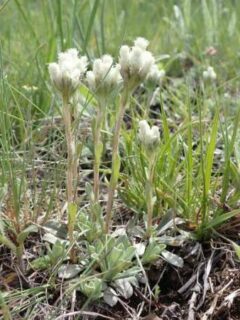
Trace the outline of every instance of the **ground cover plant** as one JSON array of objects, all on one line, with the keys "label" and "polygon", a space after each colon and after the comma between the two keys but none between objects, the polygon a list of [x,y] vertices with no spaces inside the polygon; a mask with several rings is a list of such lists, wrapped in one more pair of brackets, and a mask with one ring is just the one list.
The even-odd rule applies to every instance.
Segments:
[{"label": "ground cover plant", "polygon": [[1,72],[0,111],[0,319],[153,319],[240,319],[239,299],[240,265],[239,227],[240,223],[239,67],[239,25],[240,3],[233,1],[204,0],[158,1],[97,0],[91,1],[6,1],[0,3],[2,30],[0,37],[0,68]]}]

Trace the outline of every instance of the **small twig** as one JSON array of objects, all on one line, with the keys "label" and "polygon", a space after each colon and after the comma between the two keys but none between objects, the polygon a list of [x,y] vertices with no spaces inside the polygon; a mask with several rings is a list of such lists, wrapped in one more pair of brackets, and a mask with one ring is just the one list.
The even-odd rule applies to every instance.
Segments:
[{"label": "small twig", "polygon": [[[219,309],[220,309],[227,306],[229,308],[230,308],[235,298],[240,295],[240,289],[238,289],[232,292],[224,298],[224,300],[222,304]],[[231,284],[233,281],[234,280],[231,280]]]},{"label": "small twig", "polygon": [[202,269],[204,265],[203,261],[202,263],[199,264],[197,272],[195,272],[192,276],[178,291],[179,294],[183,294],[194,282],[202,272],[203,271]]},{"label": "small twig", "polygon": [[212,316],[214,312],[214,311],[216,308],[219,297],[219,295],[216,295],[214,298],[212,303],[210,307],[204,314],[202,318],[202,320],[208,320],[208,318]]},{"label": "small twig", "polygon": [[200,284],[196,284],[196,285],[193,290],[193,292],[191,298],[189,302],[189,311],[188,320],[195,320],[195,315],[196,307],[195,307],[197,300],[197,298],[201,290],[200,286],[198,285]]},{"label": "small twig", "polygon": [[135,287],[134,290],[138,296],[144,300],[148,305],[156,307],[156,303],[153,301],[147,298],[140,290]]},{"label": "small twig", "polygon": [[[222,293],[232,284],[233,280],[232,278],[222,289],[217,292],[210,307],[209,308],[204,314],[202,320],[208,320],[208,318],[212,316],[216,308],[217,304],[218,301]],[[226,297],[224,301],[225,303],[225,301],[227,297]]]},{"label": "small twig", "polygon": [[[76,290],[73,290],[71,302],[71,312],[74,312],[76,300]],[[69,320],[74,319],[70,317],[69,317]]]},{"label": "small twig", "polygon": [[209,287],[208,278],[210,273],[213,265],[213,257],[215,253],[215,251],[213,251],[209,259],[206,267],[205,270],[203,277],[203,292],[202,297],[196,309],[199,310],[199,309],[203,304],[205,300],[207,292],[208,291],[210,286]]},{"label": "small twig", "polygon": [[119,298],[118,297],[118,302],[121,304],[124,309],[133,320],[136,319],[136,313],[134,309],[129,306],[128,305],[128,304],[123,301]]},{"label": "small twig", "polygon": [[149,302],[150,301],[149,305],[150,307],[152,303],[152,299],[151,298],[153,294],[149,284],[148,278],[146,272],[138,255],[136,253],[136,258],[142,273],[146,281],[145,292],[145,296],[148,290],[150,298]]}]

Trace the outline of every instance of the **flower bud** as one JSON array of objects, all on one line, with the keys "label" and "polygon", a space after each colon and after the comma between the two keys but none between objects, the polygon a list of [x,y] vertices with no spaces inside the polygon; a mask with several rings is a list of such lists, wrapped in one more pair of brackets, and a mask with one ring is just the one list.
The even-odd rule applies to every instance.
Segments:
[{"label": "flower bud", "polygon": [[138,136],[140,141],[144,147],[147,151],[153,151],[154,149],[158,144],[160,140],[160,135],[159,128],[156,126],[152,126],[151,128],[146,120],[141,120],[139,123],[139,131]]},{"label": "flower bud", "polygon": [[208,79],[212,80],[216,80],[217,77],[216,72],[215,72],[213,67],[209,66],[203,73],[203,77],[206,81]]}]

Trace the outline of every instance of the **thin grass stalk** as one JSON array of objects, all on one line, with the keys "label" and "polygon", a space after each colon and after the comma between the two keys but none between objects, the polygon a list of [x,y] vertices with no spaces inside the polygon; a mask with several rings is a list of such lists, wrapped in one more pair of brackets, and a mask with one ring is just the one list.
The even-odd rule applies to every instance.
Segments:
[{"label": "thin grass stalk", "polygon": [[154,177],[155,161],[155,154],[154,154],[150,157],[149,162],[150,160],[149,166],[149,170],[146,185],[146,191],[147,211],[147,230],[146,235],[148,238],[151,237],[152,232],[153,218],[153,210],[154,206],[153,197],[153,181]]},{"label": "thin grass stalk", "polygon": [[[206,185],[205,182],[205,175],[204,158],[203,138],[204,133],[203,129],[202,116],[202,112],[200,104],[199,107],[199,124],[200,140],[200,144],[201,162],[201,171],[203,182],[203,194],[201,204],[201,209],[202,221],[205,221],[205,217],[207,208],[206,201],[207,203]],[[195,223],[198,224],[199,222],[199,217],[197,214]],[[203,224],[202,222],[201,225],[201,231],[202,233]]]},{"label": "thin grass stalk", "polygon": [[94,199],[94,200],[96,204],[99,200],[99,189],[100,179],[99,175],[101,158],[102,154],[102,146],[101,131],[103,122],[104,114],[103,107],[105,106],[100,105],[97,111],[96,119],[94,125],[94,187],[93,185]]},{"label": "thin grass stalk", "polygon": [[193,161],[194,161],[192,148],[193,140],[192,122],[191,105],[190,101],[188,101],[188,121],[189,125],[187,133],[187,147],[188,145],[186,164],[186,172],[187,170],[186,179],[186,190],[187,210],[186,215],[187,219],[191,219],[191,214],[192,201],[193,181]]},{"label": "thin grass stalk", "polygon": [[0,306],[1,312],[3,316],[3,320],[12,320],[12,317],[8,306],[4,299],[3,295],[0,290]]}]

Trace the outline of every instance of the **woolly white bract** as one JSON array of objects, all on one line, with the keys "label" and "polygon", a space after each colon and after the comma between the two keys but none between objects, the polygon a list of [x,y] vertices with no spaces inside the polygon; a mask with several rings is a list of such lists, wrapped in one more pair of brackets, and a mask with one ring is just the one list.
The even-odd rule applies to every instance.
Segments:
[{"label": "woolly white bract", "polygon": [[203,73],[203,78],[206,79],[215,80],[217,77],[216,72],[215,72],[213,67],[209,66]]},{"label": "woolly white bract", "polygon": [[88,84],[90,89],[95,92],[99,95],[107,95],[111,93],[112,91],[118,87],[122,79],[120,72],[120,66],[119,64],[115,65],[113,63],[113,58],[109,55],[105,55],[101,58],[95,60],[93,64],[93,69],[92,71],[88,71],[86,75],[86,80]]},{"label": "woolly white bract", "polygon": [[58,63],[50,63],[48,67],[49,73],[52,81],[56,88],[64,94],[64,95],[71,96],[80,84],[81,79],[83,75],[86,71],[88,62],[85,56],[79,58],[77,49],[69,49],[65,52],[58,53]]},{"label": "woolly white bract", "polygon": [[130,47],[124,44],[120,49],[119,63],[121,67],[120,71],[124,81],[131,83],[133,87],[137,85],[146,79],[155,61],[155,60],[151,52],[146,50],[149,43],[146,39],[142,38],[137,38],[134,42],[134,46]]},{"label": "woolly white bract", "polygon": [[159,143],[160,139],[160,134],[159,130],[157,126],[152,126],[151,128],[146,120],[142,120],[140,121],[139,122],[139,131],[138,136],[140,141],[147,150],[151,150],[152,149]]}]

